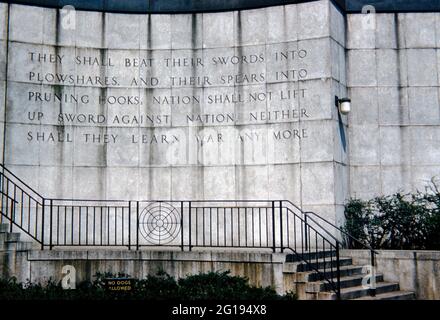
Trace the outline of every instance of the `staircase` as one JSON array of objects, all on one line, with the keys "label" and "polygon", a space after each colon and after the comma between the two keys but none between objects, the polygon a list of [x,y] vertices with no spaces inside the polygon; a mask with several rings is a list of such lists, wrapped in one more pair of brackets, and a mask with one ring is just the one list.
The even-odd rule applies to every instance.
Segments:
[{"label": "staircase", "polygon": [[[324,275],[329,279],[336,278],[334,270],[332,275],[330,267],[336,265],[336,258],[329,262],[329,257],[336,254],[328,250],[325,252],[309,253],[307,259],[314,262],[307,264],[295,255],[287,255],[283,270],[284,275],[288,275],[294,282],[294,286],[300,300],[336,300],[337,296],[330,283],[323,279]],[[376,296],[372,297],[367,286],[362,286],[362,283],[367,273],[363,266],[354,265],[351,257],[340,257],[340,276],[341,300],[412,300],[416,298],[413,292],[401,291],[398,283],[385,282],[382,274],[376,274]]]},{"label": "staircase", "polygon": [[[354,242],[359,247],[370,250],[371,265],[375,265],[376,251],[319,214],[305,211],[288,200],[248,200],[218,201],[189,200],[183,201],[134,201],[66,199],[55,199],[43,197],[0,163],[0,230],[0,275],[7,276],[16,259],[24,255],[18,253],[33,249],[33,244],[43,250],[55,247],[128,247],[128,249],[152,246],[168,246],[190,251],[193,247],[258,248],[270,249],[274,252],[288,250],[294,254],[288,255],[284,266],[285,281],[294,281],[300,299],[414,299],[414,293],[400,291],[399,284],[385,282],[382,274],[376,275],[376,296],[371,298],[369,288],[361,285],[367,273],[362,266],[356,266],[350,257],[340,257],[341,250],[348,242]],[[154,221],[163,238],[152,235],[140,227],[143,221]],[[161,229],[166,221],[161,220],[163,216],[173,218],[174,224],[182,229],[177,233]],[[217,221],[217,241],[213,235],[213,221]],[[20,235],[24,235],[34,242],[20,241]],[[13,233],[9,225],[4,223],[12,223],[13,227],[22,233]],[[218,231],[222,221],[223,234]],[[197,221],[203,221],[203,226]]]},{"label": "staircase", "polygon": [[18,252],[26,251],[34,249],[35,244],[33,242],[25,241],[21,240],[22,234],[14,232],[10,232],[10,225],[3,223],[0,226],[0,252],[3,256]]},{"label": "staircase", "polygon": [[15,251],[13,252],[22,251],[27,251],[33,249],[33,242],[24,241],[20,240],[21,234],[13,232],[13,233],[9,232],[10,228],[8,224],[0,224],[0,252],[5,251]]},{"label": "staircase", "polygon": [[[319,252],[308,253],[306,259],[313,263],[306,263],[298,256],[294,254],[287,254],[286,261],[283,266],[283,275],[288,279],[294,282],[294,286],[299,299],[304,300],[336,300],[337,296],[331,285],[327,280],[323,280],[324,277],[331,279],[336,283],[336,276],[335,272],[336,260],[334,251],[323,251]],[[339,257],[340,274],[341,300],[412,300],[416,298],[413,292],[401,291],[398,283],[385,282],[382,274],[376,274],[376,297],[370,296],[369,289],[362,286],[363,280],[367,274],[362,266],[354,265],[351,257]],[[14,263],[16,253],[34,249],[38,249],[33,242],[24,241],[20,240],[21,233],[10,232],[10,227],[6,224],[0,224],[0,256],[2,263],[0,266],[0,277],[9,277],[9,265]]]},{"label": "staircase", "polygon": [[[27,255],[26,252],[35,248],[34,242],[30,242],[21,240],[22,234],[14,232],[10,232],[10,226],[4,223],[0,223],[0,278],[7,279],[13,276],[17,276],[17,265],[21,265],[21,259],[26,259]],[[18,271],[19,273],[22,271]]]}]

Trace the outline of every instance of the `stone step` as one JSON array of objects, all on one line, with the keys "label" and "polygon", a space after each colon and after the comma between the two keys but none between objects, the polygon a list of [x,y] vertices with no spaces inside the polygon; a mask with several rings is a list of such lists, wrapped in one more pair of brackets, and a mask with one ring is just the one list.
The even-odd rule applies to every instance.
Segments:
[{"label": "stone step", "polygon": [[[321,270],[328,269],[333,266],[334,271],[336,266],[337,266],[337,262],[335,258],[329,259],[331,258],[325,258],[327,259],[312,260],[311,263],[306,263],[304,262],[297,265],[297,272],[303,272],[317,270],[315,269]],[[347,266],[352,265],[352,258],[346,257],[342,258],[340,258],[339,262],[340,266]]]},{"label": "stone step", "polygon": [[[369,296],[369,289],[362,286],[357,286],[341,289],[341,300],[349,300]],[[385,293],[395,292],[400,290],[398,283],[381,282],[376,284],[376,294],[379,295]],[[335,292],[318,292],[318,299],[327,300],[335,300],[337,296]]]},{"label": "stone step", "polygon": [[19,242],[20,240],[20,238],[21,234],[19,233],[7,233],[7,237],[5,242],[7,243],[10,242]]},{"label": "stone step", "polygon": [[9,234],[3,233],[5,234],[0,234],[0,251],[26,251],[34,249],[35,243],[28,241],[17,241],[13,238],[12,241],[5,239],[8,238]]},{"label": "stone step", "polygon": [[[324,270],[324,265],[326,270],[331,268],[329,267],[333,266],[334,271],[337,264],[335,259],[330,260],[329,261],[327,257],[325,260],[321,259],[312,261],[311,263],[307,263],[302,261],[300,262],[285,262],[283,265],[283,273],[309,272],[313,271],[317,269],[320,270]],[[352,258],[348,257],[340,257],[340,266],[348,266],[352,264]]]},{"label": "stone step", "polygon": [[12,243],[10,244],[15,244],[15,250],[18,251],[26,251],[31,250],[33,249],[34,243],[25,241],[19,241],[21,242]]},{"label": "stone step", "polygon": [[3,251],[4,250],[6,245],[5,240],[6,242],[7,233],[0,233],[0,251]]},{"label": "stone step", "polygon": [[[353,276],[341,277],[340,282],[341,288],[348,288],[352,287],[361,286],[365,275],[355,275]],[[332,291],[332,285],[328,282],[324,280],[325,281],[310,282],[306,284],[306,292],[311,292]],[[376,283],[384,282],[383,274],[376,274]],[[331,279],[335,284],[337,282],[337,278]]]},{"label": "stone step", "polygon": [[[319,273],[315,271],[309,272],[306,273],[304,278],[305,282],[311,282],[325,280],[325,278],[329,279],[336,278],[337,276],[336,272],[336,268],[333,268],[333,270],[326,269],[322,269],[318,270],[320,272]],[[350,266],[341,266],[340,269],[340,278],[344,277],[358,275],[362,275],[363,273],[363,268],[364,267],[360,266],[348,265]],[[303,273],[298,273],[301,274],[305,274]]]},{"label": "stone step", "polygon": [[[306,252],[295,254],[290,254],[286,255],[286,262],[301,262],[305,260],[303,259],[308,260],[321,259],[325,257],[328,258],[326,257],[336,256],[336,252],[334,251],[319,251],[317,252]],[[304,259],[301,258],[303,257]]]},{"label": "stone step", "polygon": [[404,291],[394,291],[392,292],[388,292],[380,294],[378,294],[374,297],[370,296],[364,296],[359,298],[353,299],[356,300],[414,300],[416,295],[412,292]]},{"label": "stone step", "polygon": [[5,233],[9,232],[9,225],[7,224],[0,224],[0,233]]}]

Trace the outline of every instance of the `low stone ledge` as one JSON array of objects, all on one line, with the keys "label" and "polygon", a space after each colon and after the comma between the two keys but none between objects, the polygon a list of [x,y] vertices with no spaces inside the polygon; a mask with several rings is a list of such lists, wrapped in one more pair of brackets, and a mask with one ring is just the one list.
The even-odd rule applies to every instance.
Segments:
[{"label": "low stone ledge", "polygon": [[67,260],[135,260],[142,261],[146,260],[157,261],[199,261],[204,262],[208,261],[223,262],[252,263],[273,263],[280,264],[285,262],[286,253],[274,253],[236,252],[190,251],[140,251],[118,250],[105,250],[95,249],[93,250],[37,250],[29,251],[28,256],[28,261]]},{"label": "low stone ledge", "polygon": [[[428,250],[375,250],[379,253],[375,256],[378,258],[389,259],[398,259],[405,260],[403,259],[411,260],[415,259],[420,260],[440,260],[440,251]],[[370,250],[345,249],[340,251],[342,256],[346,255],[351,257],[355,257],[362,258],[370,257]]]},{"label": "low stone ledge", "polygon": [[[415,292],[417,299],[427,299],[440,300],[440,273],[440,251],[426,250],[377,250],[376,260],[376,264],[378,272],[383,273],[385,281],[395,282],[399,282],[401,290],[410,291]],[[370,250],[341,250],[341,256],[350,256],[355,264],[362,265],[370,265]]]}]

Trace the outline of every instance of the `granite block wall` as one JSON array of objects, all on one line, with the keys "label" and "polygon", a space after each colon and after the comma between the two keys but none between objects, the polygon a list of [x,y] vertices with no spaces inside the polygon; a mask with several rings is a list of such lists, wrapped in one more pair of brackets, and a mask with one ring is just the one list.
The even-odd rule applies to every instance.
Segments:
[{"label": "granite block wall", "polygon": [[439,31],[440,15],[436,13],[401,13],[397,14],[376,14],[369,27],[367,17],[360,15],[347,15],[348,85],[353,104],[353,112],[349,115],[350,157],[350,195],[367,199],[377,195],[389,194],[399,191],[408,192],[420,190],[424,191],[431,178],[440,176],[440,149],[439,48]]},{"label": "granite block wall", "polygon": [[[177,15],[131,15],[76,11],[73,27],[65,11],[1,3],[0,18],[0,106],[0,122],[3,163],[46,197],[101,199],[288,199],[307,210],[313,210],[334,221],[342,222],[344,201],[351,196],[366,198],[399,190],[412,191],[423,188],[432,176],[440,175],[439,38],[438,29],[440,18],[438,13],[377,14],[373,17],[360,14],[343,14],[328,0],[300,4],[232,12]],[[352,113],[341,117],[334,105],[334,95],[352,98]]]},{"label": "granite block wall", "polygon": [[235,12],[176,15],[136,15],[76,11],[73,28],[66,11],[17,5],[3,5],[3,12],[9,11],[9,25],[3,13],[3,34],[8,34],[8,57],[3,59],[7,64],[7,87],[5,120],[2,132],[5,136],[4,159],[6,166],[46,197],[94,199],[288,199],[308,210],[318,211],[332,220],[342,216],[343,203],[348,193],[348,140],[346,116],[339,116],[334,104],[334,95],[346,96],[345,17],[329,0]]}]

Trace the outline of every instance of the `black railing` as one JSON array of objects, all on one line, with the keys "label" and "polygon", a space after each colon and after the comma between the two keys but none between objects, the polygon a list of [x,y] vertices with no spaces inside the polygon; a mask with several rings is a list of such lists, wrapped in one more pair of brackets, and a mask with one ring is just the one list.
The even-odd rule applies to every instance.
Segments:
[{"label": "black railing", "polygon": [[337,299],[340,299],[341,288],[340,283],[341,272],[340,271],[340,254],[341,244],[335,236],[318,226],[310,224],[305,213],[297,206],[287,200],[282,202],[290,216],[289,231],[293,230],[294,238],[290,237],[287,240],[287,247],[293,251],[300,259],[306,263],[308,270],[312,270],[316,272],[318,276],[315,280],[324,280],[330,285],[330,289],[334,291],[337,295]]},{"label": "black railing", "polygon": [[0,223],[8,222],[10,227],[10,232],[12,232],[14,226],[21,230],[34,240],[41,244],[44,237],[45,214],[44,199],[34,190],[19,178],[14,175],[2,165],[0,165],[2,172],[0,172],[0,183],[1,205]]},{"label": "black railing", "polygon": [[340,265],[339,252],[343,243],[307,213],[289,201],[283,200],[265,200],[251,201],[247,200],[181,201],[169,200],[143,201],[56,199],[43,197],[1,164],[0,178],[1,202],[0,223],[8,222],[12,231],[15,226],[40,244],[41,249],[59,247],[125,247],[138,250],[143,247],[176,247],[183,251],[199,247],[228,248],[247,248],[268,249],[274,252],[289,250],[297,257],[297,261],[305,261],[304,271],[316,271],[316,280],[326,281],[334,292],[340,297]]},{"label": "black railing", "polygon": [[[350,248],[350,243],[357,243],[360,247],[364,249],[369,250],[370,254],[371,271],[370,280],[370,295],[375,297],[376,293],[376,284],[375,263],[377,251],[370,246],[366,244],[360,240],[354,237],[346,231],[327,220],[321,216],[311,211],[306,211],[308,212],[304,212],[305,218],[309,223],[314,225],[322,230],[326,233],[333,237],[334,241],[338,243],[341,247]],[[334,237],[330,232],[329,229],[333,231]],[[338,240],[335,236],[341,236]],[[318,219],[321,223],[317,222]]]}]

